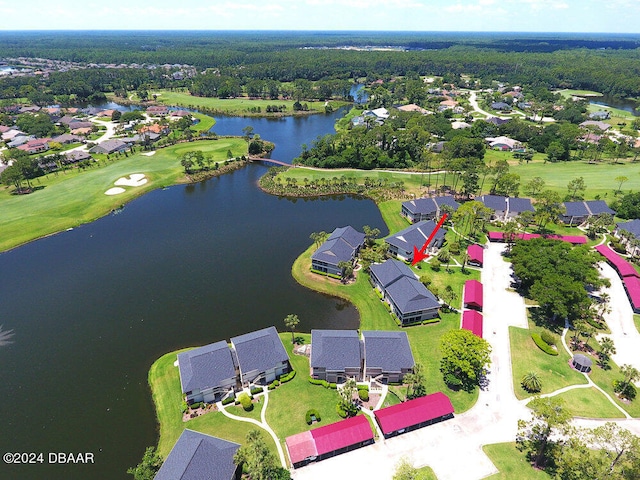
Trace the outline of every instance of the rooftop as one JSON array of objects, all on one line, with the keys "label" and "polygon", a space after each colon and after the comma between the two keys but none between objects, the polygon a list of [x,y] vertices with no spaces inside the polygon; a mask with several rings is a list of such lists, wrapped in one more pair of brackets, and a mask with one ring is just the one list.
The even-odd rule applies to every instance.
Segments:
[{"label": "rooftop", "polygon": [[406,331],[363,331],[366,363],[367,368],[382,368],[382,372],[399,372],[405,369],[412,369],[415,363]]},{"label": "rooftop", "polygon": [[235,377],[235,368],[230,348],[226,341],[220,341],[215,343],[191,350],[178,354],[178,360],[182,391],[184,393],[195,390],[202,390],[220,385],[223,381]]},{"label": "rooftop", "polygon": [[342,371],[346,368],[359,368],[361,364],[361,352],[360,341],[358,334],[355,330],[321,330],[315,329],[311,331],[312,341],[310,364],[312,368],[322,367],[328,370],[338,370]]},{"label": "rooftop", "polygon": [[231,342],[234,346],[240,367],[243,373],[249,372],[254,370],[261,371],[265,371],[272,368],[278,364],[289,360],[287,353],[282,343],[275,327],[271,326],[257,331],[231,338]]},{"label": "rooftop", "polygon": [[376,410],[374,414],[384,434],[390,433],[425,422],[439,418],[453,413],[454,409],[448,397],[440,392],[439,392],[382,409]]}]

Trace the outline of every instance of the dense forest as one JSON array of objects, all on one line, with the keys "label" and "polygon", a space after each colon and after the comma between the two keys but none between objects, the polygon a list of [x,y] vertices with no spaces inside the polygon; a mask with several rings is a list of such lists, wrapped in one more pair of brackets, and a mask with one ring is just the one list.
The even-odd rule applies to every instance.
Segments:
[{"label": "dense forest", "polygon": [[[636,36],[594,36],[587,38],[569,35],[538,34],[505,36],[497,34],[417,34],[403,33],[391,34],[328,32],[296,33],[286,32],[0,32],[0,58],[37,57],[85,63],[189,64],[201,70],[214,69],[216,73],[234,78],[242,84],[254,79],[287,82],[303,79],[311,81],[335,79],[388,78],[414,72],[423,75],[446,76],[448,81],[459,79],[461,74],[472,75],[486,85],[495,80],[530,86],[591,89],[615,96],[640,96],[640,38]],[[382,51],[373,49],[349,50],[338,48],[342,46],[386,46],[398,46],[397,51]],[[162,81],[147,70],[145,81]],[[4,88],[6,80],[1,80],[0,89]],[[115,74],[125,76],[124,69]]]}]

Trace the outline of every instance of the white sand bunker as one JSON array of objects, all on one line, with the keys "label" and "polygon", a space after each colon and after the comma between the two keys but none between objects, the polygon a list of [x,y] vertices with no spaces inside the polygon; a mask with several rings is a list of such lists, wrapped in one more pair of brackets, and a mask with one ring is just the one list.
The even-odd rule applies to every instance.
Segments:
[{"label": "white sand bunker", "polygon": [[115,195],[120,194],[125,192],[125,189],[120,187],[114,187],[112,188],[111,188],[105,192],[105,195]]},{"label": "white sand bunker", "polygon": [[145,174],[141,174],[135,173],[137,174],[132,174],[128,177],[121,177],[113,183],[117,186],[130,186],[134,187],[141,186],[147,183],[148,179],[147,181]]},{"label": "white sand bunker", "polygon": [[154,149],[153,151],[142,153],[142,155],[147,156],[153,156],[156,152]]}]

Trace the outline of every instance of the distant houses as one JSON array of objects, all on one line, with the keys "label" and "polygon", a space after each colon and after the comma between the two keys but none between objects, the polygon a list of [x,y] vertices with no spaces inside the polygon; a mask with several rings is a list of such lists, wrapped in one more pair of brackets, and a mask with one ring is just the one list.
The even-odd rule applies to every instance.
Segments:
[{"label": "distant houses", "polygon": [[453,211],[457,211],[460,205],[451,195],[444,195],[442,196],[420,198],[403,202],[401,209],[401,214],[405,217],[412,223],[414,223],[425,220],[433,220],[441,217],[443,213],[442,207],[447,204]]},{"label": "distant houses", "polygon": [[357,255],[365,240],[365,234],[357,231],[349,225],[341,228],[336,228],[324,243],[313,253],[311,258],[312,262],[311,267],[312,271],[339,276],[342,274],[342,269],[337,265],[343,262],[355,262]]},{"label": "distant houses", "polygon": [[129,144],[121,140],[115,139],[111,139],[102,142],[96,145],[89,150],[90,153],[105,154],[111,154],[116,153],[123,152],[129,148]]},{"label": "distant houses", "polygon": [[383,299],[389,304],[391,311],[398,319],[401,327],[431,319],[437,318],[440,305],[437,299],[416,277],[408,266],[398,260],[388,260],[383,263],[370,265],[370,277],[374,287],[380,291]]},{"label": "distant houses", "polygon": [[492,218],[498,220],[503,221],[516,216],[525,211],[529,211],[534,212],[534,208],[530,199],[526,198],[512,197],[508,197],[493,195],[483,195],[476,198],[476,201],[480,201],[484,205],[492,211]]},{"label": "distant houses", "polygon": [[209,435],[186,429],[182,433],[155,477],[155,480],[193,480],[197,479],[218,480],[240,480],[242,473],[242,468],[234,463],[234,457],[241,445]]},{"label": "distant houses", "polygon": [[587,221],[593,216],[605,213],[613,216],[617,213],[609,207],[604,200],[594,200],[590,201],[563,202],[565,212],[561,215],[561,219],[565,224],[574,225],[578,225]]},{"label": "distant houses", "polygon": [[497,137],[490,137],[484,138],[490,148],[495,149],[493,150],[511,151],[522,148],[522,143],[518,141],[505,136],[501,136]]},{"label": "distant houses", "polygon": [[[394,256],[405,261],[412,261],[414,252],[414,247],[421,249],[437,226],[435,222],[431,220],[422,220],[386,238],[385,241],[389,246],[389,252]],[[444,242],[446,231],[440,227],[426,248],[433,251],[441,247]]]}]

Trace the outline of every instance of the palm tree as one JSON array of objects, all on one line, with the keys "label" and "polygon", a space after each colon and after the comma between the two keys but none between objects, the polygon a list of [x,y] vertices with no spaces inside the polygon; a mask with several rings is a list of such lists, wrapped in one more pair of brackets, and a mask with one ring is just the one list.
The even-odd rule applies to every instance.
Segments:
[{"label": "palm tree", "polygon": [[284,322],[287,328],[291,331],[292,337],[292,342],[293,344],[295,340],[294,337],[294,333],[295,329],[299,323],[300,321],[298,316],[294,314],[290,314],[285,317]]},{"label": "palm tree", "polygon": [[535,393],[541,391],[541,382],[538,376],[535,372],[531,371],[522,376],[521,384],[524,389],[530,393]]},{"label": "palm tree", "polygon": [[640,378],[640,371],[628,364],[620,366],[620,370],[624,377],[623,383],[624,387],[620,389],[623,393],[631,383]]},{"label": "palm tree", "polygon": [[600,342],[600,346],[601,348],[599,354],[598,352],[600,366],[603,368],[606,368],[609,359],[611,355],[616,353],[616,349],[613,340],[609,337],[603,337]]}]

